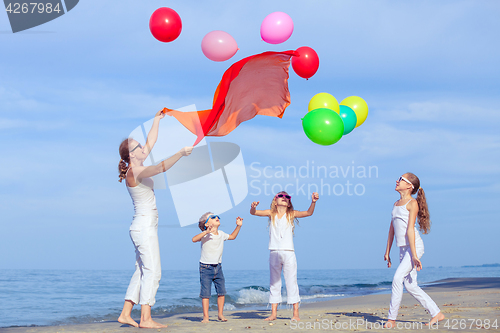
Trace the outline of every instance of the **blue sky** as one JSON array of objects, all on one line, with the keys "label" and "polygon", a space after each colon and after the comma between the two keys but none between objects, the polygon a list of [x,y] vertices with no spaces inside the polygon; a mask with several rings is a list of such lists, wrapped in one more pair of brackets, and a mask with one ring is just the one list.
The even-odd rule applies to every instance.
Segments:
[{"label": "blue sky", "polygon": [[[287,50],[309,45],[316,50],[321,60],[318,73],[306,82],[290,70],[289,85],[292,101],[283,118],[257,117],[243,124],[226,137],[207,140],[234,142],[241,147],[249,180],[265,181],[250,165],[266,167],[317,165],[329,167],[376,167],[379,175],[368,178],[346,177],[323,179],[331,184],[363,184],[364,195],[321,195],[314,216],[301,220],[294,237],[299,269],[382,268],[392,203],[399,198],[394,190],[395,180],[408,170],[418,175],[427,195],[433,224],[430,234],[423,237],[426,252],[422,259],[424,266],[454,266],[500,262],[499,226],[500,120],[500,46],[498,42],[500,4],[496,1],[231,1],[105,1],[85,0],[64,16],[41,26],[17,34],[11,32],[6,12],[0,15],[0,134],[2,138],[1,208],[0,268],[133,269],[134,251],[127,232],[134,210],[124,185],[117,182],[118,144],[135,128],[150,119],[161,107],[178,108],[195,103],[198,109],[209,108],[216,87],[225,69],[240,58],[270,50]],[[363,96],[371,110],[365,123],[331,147],[315,145],[306,138],[300,125],[310,98],[320,92],[329,92],[339,100],[352,95]],[[231,232],[237,215],[245,219],[239,238],[226,244],[223,261],[226,269],[268,269],[267,220],[249,215],[250,202],[260,200],[263,207],[269,206],[271,195],[256,195],[250,186],[247,198],[238,206],[222,215],[222,231]],[[160,216],[159,232],[163,269],[196,269],[200,246],[190,242],[197,229],[179,227],[169,190],[157,190],[157,199]],[[152,12],[163,5],[175,9],[183,19],[183,30],[178,40],[165,44],[154,40],[147,25]],[[203,56],[200,45],[204,35],[213,30],[223,30],[233,35],[240,49],[231,60],[216,64]],[[259,27],[266,14],[281,10],[292,17],[295,27],[292,37],[283,44],[271,45],[260,40]],[[297,194],[292,199],[296,209],[308,208],[311,195]],[[297,179],[270,178],[271,183],[287,184]],[[201,200],[210,193],[193,193],[192,200]],[[299,179],[309,184],[321,182],[319,178]]]}]

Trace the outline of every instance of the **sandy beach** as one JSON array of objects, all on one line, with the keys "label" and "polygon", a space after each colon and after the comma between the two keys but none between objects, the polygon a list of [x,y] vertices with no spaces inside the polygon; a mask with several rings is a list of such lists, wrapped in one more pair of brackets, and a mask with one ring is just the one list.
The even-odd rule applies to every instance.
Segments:
[{"label": "sandy beach", "polygon": [[[167,317],[154,317],[155,320],[169,327],[161,329],[150,329],[151,332],[254,332],[325,331],[384,331],[383,324],[386,320],[391,294],[376,294],[321,302],[302,304],[300,314],[301,322],[290,322],[291,310],[283,306],[278,312],[278,319],[270,323],[263,320],[269,315],[270,311],[251,310],[247,311],[225,311],[227,322],[219,322],[215,311],[210,313],[210,323],[201,324],[201,313],[179,314]],[[442,330],[471,332],[484,331],[499,331],[500,319],[500,278],[461,278],[440,280],[424,289],[436,302],[446,317],[435,329]],[[58,326],[0,328],[0,332],[6,333],[37,332],[43,333],[98,332],[139,332],[144,330],[123,325],[117,322],[104,322],[93,324]],[[420,331],[429,329],[425,324],[431,318],[412,296],[405,293],[398,318],[398,327],[392,331]]]}]

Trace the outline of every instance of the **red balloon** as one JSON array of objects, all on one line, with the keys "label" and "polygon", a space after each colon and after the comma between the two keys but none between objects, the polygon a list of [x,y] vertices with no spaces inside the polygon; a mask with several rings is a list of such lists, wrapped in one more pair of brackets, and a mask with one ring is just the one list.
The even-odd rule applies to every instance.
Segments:
[{"label": "red balloon", "polygon": [[149,23],[150,30],[153,36],[158,40],[162,42],[170,42],[176,39],[180,35],[182,28],[182,22],[180,16],[173,9],[165,7],[158,8],[151,16]]},{"label": "red balloon", "polygon": [[307,79],[311,77],[315,74],[319,67],[319,58],[316,52],[312,48],[304,46],[297,49],[296,51],[300,56],[292,56],[292,67],[296,74],[303,78]]}]

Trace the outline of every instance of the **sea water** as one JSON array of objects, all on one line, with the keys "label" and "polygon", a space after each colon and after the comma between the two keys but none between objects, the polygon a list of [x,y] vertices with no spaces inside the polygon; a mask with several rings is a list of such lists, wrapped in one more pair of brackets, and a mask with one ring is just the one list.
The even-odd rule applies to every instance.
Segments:
[{"label": "sea water", "polygon": [[[22,326],[63,325],[109,321],[116,321],[123,305],[125,292],[133,272],[128,270],[7,270],[0,270],[0,294],[2,298],[0,305],[0,327]],[[298,281],[302,303],[379,293],[389,293],[394,269],[352,269],[346,270],[336,269],[334,270],[298,270]],[[162,271],[162,277],[152,312],[153,316],[167,317],[174,314],[195,312],[201,314],[200,288],[198,271],[166,271]],[[224,270],[227,292],[225,310],[267,309],[269,295],[269,270]],[[420,285],[447,278],[474,277],[500,277],[500,267],[443,267],[437,268],[427,267],[418,274]],[[216,309],[216,300],[215,291],[212,286],[211,309]],[[135,307],[132,316],[140,319],[140,307]],[[286,290],[283,282],[283,299],[286,303]]]}]

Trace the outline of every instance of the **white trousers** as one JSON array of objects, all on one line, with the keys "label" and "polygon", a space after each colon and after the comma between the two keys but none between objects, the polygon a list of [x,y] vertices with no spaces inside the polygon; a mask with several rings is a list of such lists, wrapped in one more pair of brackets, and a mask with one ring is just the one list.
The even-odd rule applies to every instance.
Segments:
[{"label": "white trousers", "polygon": [[282,251],[272,250],[270,253],[269,263],[270,267],[270,294],[269,303],[273,304],[282,302],[281,291],[282,284],[281,279],[281,275],[282,269],[285,280],[287,295],[287,304],[294,304],[300,302],[299,291],[297,280],[297,263],[295,253],[294,251]]},{"label": "white trousers", "polygon": [[[436,304],[417,284],[417,270],[413,266],[410,246],[402,246],[400,249],[400,264],[395,273],[392,284],[392,292],[389,312],[388,317],[389,320],[396,320],[399,308],[402,300],[403,292],[403,284],[409,294],[413,296],[430,314],[433,317],[437,315],[440,311]],[[418,258],[420,259],[424,252],[423,242],[421,240],[416,242],[416,250]]]},{"label": "white trousers", "polygon": [[124,299],[129,300],[135,304],[148,305],[153,306],[155,303],[155,297],[158,289],[161,276],[161,267],[160,254],[157,230],[158,224],[158,216],[142,216],[135,216],[130,229],[130,236],[135,247],[136,257],[136,261],[135,265],[136,269],[132,277]]}]

